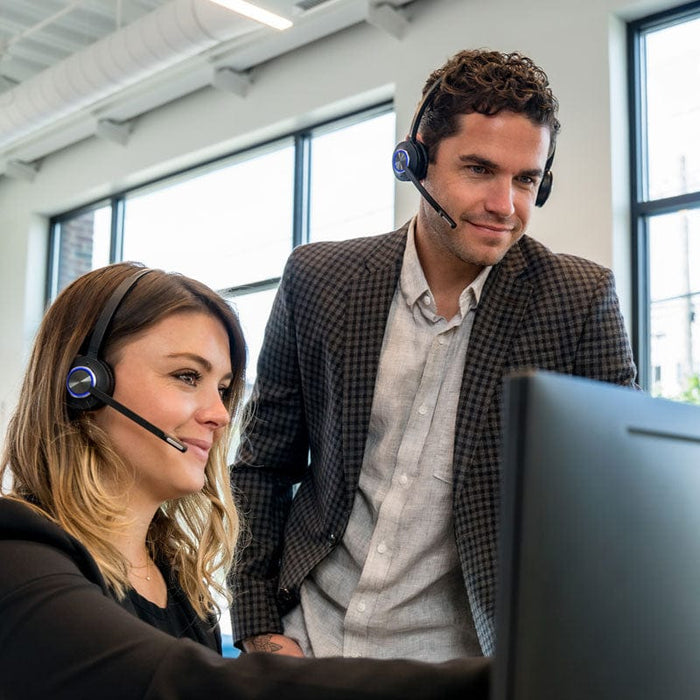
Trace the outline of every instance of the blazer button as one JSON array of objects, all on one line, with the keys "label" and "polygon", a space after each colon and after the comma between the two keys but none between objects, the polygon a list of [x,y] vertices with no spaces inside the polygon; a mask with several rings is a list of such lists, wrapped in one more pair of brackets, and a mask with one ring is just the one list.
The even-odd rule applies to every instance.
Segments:
[{"label": "blazer button", "polygon": [[290,603],[293,599],[293,595],[289,588],[283,587],[278,592],[278,599],[281,603],[286,604]]},{"label": "blazer button", "polygon": [[336,545],[337,541],[337,536],[333,533],[332,533],[328,536],[327,540],[328,546],[332,548]]}]

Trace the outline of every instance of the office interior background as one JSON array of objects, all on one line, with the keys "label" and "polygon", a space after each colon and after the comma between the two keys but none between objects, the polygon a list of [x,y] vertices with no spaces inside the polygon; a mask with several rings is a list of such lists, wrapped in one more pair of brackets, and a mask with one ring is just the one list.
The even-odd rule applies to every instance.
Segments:
[{"label": "office interior background", "polygon": [[656,395],[698,401],[699,339],[694,307],[700,292],[700,138],[700,3],[685,5],[667,0],[390,0],[261,0],[260,4],[294,21],[290,29],[274,30],[203,0],[0,0],[0,363],[0,437],[13,410],[31,342],[47,303],[76,275],[111,261],[129,259],[198,277],[225,295],[240,313],[249,343],[252,382],[264,325],[285,260],[293,246],[310,241],[381,233],[406,221],[416,209],[418,195],[410,185],[394,181],[389,163],[394,144],[406,135],[427,74],[461,48],[482,47],[527,53],[546,70],[560,102],[561,131],[554,166],[554,193],[545,207],[534,215],[528,232],[556,251],[586,256],[613,269],[644,387]]},{"label": "office interior background", "polygon": [[546,70],[560,102],[561,129],[554,166],[554,193],[545,207],[534,214],[529,233],[556,251],[581,255],[613,268],[643,387],[656,395],[700,403],[700,341],[694,308],[700,293],[700,87],[700,3],[682,5],[668,0],[397,0],[261,0],[260,4],[293,20],[293,27],[280,31],[241,18],[205,0],[0,0],[0,367],[0,438],[14,406],[30,346],[46,305],[76,275],[115,260],[133,260],[198,277],[222,293],[238,310],[248,339],[251,385],[265,323],[285,259],[295,244],[385,232],[406,221],[415,211],[419,196],[410,185],[395,182],[389,165],[394,144],[406,135],[426,76],[459,49],[483,47],[528,54]]}]

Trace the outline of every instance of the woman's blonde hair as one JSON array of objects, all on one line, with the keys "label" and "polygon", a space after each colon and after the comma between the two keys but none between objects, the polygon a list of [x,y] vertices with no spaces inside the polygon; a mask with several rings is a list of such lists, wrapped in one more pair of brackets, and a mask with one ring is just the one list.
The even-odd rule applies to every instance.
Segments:
[{"label": "woman's blonde hair", "polygon": [[[120,458],[107,436],[97,425],[91,412],[77,412],[66,406],[66,378],[74,358],[81,353],[106,303],[120,283],[143,267],[133,263],[119,263],[85,274],[66,288],[48,310],[39,329],[20,394],[17,408],[9,424],[0,470],[0,483],[8,470],[13,478],[8,496],[25,501],[65,529],[89,550],[118,599],[124,597],[129,587],[129,564],[114,545],[115,533],[129,525],[124,506],[110,486],[129,477],[130,469]],[[237,315],[220,296],[200,282],[175,273],[154,270],[142,277],[120,304],[110,324],[101,355],[108,363],[125,343],[173,313],[206,312],[220,321],[228,333],[233,378],[225,399],[232,420],[212,450],[205,471],[205,484],[202,491],[163,503],[153,519],[148,532],[148,546],[152,557],[169,564],[198,615],[203,619],[218,612],[217,596],[227,597],[223,575],[232,567],[240,523],[231,493],[227,456],[231,436],[244,389],[246,349]]]}]

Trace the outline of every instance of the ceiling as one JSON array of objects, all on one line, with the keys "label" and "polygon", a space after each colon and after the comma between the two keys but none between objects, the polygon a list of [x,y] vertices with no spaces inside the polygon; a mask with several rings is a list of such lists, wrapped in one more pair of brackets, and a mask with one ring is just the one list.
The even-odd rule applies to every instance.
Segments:
[{"label": "ceiling", "polygon": [[62,60],[164,4],[168,0],[127,0],[120,3],[110,0],[0,0],[0,91],[4,91]]},{"label": "ceiling", "polygon": [[407,27],[406,7],[417,0],[256,0],[256,4],[294,21],[291,28],[280,32],[241,16],[208,0],[0,0],[0,174],[32,180],[44,156],[92,135],[123,143],[127,142],[132,118],[209,84],[244,96],[250,82],[250,72],[256,65],[358,23],[368,22],[399,39]]}]

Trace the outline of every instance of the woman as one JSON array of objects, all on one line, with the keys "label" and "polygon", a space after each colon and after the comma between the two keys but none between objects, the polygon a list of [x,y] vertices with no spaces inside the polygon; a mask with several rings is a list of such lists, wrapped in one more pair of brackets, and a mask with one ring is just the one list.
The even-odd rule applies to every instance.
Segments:
[{"label": "woman", "polygon": [[223,660],[217,626],[217,596],[225,595],[223,575],[231,565],[239,524],[230,493],[226,460],[232,418],[239,406],[244,382],[245,345],[237,318],[225,302],[204,285],[186,277],[125,263],[90,272],[66,288],[48,311],[38,333],[16,412],[9,424],[0,472],[6,491],[0,509],[0,698],[152,698],[251,697],[319,698],[466,697],[486,697],[487,662],[480,660],[440,665],[336,659],[304,660],[257,653]]},{"label": "woman", "polygon": [[[2,470],[11,469],[14,483],[12,496],[28,503],[83,544],[93,558],[112,596],[132,613],[178,636],[185,636],[218,648],[211,617],[216,609],[214,592],[223,593],[217,571],[230,566],[238,525],[227,482],[226,453],[229,416],[239,403],[244,379],[245,345],[236,316],[222,299],[194,280],[124,264],[97,270],[77,280],[59,296],[40,328],[16,413],[10,424]],[[98,379],[98,389],[115,400],[174,434],[188,447],[184,454],[84,390],[82,398],[65,385],[87,366]]]}]

